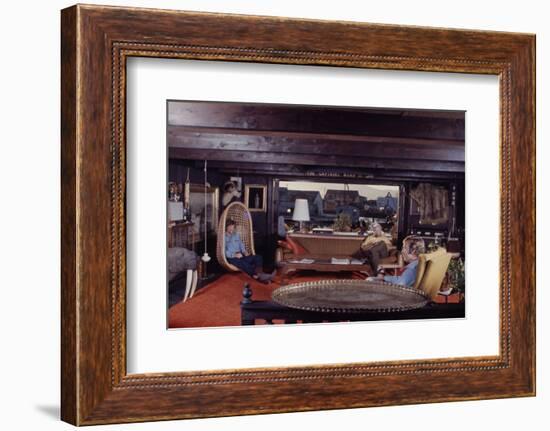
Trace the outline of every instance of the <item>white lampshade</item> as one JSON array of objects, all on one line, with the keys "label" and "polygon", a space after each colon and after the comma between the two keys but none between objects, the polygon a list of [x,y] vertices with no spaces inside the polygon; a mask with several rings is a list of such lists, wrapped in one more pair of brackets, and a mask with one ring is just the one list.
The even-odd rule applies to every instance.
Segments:
[{"label": "white lampshade", "polygon": [[306,199],[296,199],[295,201],[294,210],[292,218],[292,220],[297,221],[310,221],[309,209],[308,202]]},{"label": "white lampshade", "polygon": [[179,202],[168,201],[168,217],[169,221],[178,221],[183,219],[183,208],[184,210],[183,202],[179,201]]}]

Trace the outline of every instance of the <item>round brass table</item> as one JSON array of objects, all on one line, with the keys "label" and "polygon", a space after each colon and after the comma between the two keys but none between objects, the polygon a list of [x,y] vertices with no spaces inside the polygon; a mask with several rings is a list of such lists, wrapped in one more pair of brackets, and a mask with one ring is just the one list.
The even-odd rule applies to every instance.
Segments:
[{"label": "round brass table", "polygon": [[424,307],[431,299],[420,290],[379,281],[351,280],[323,280],[308,282],[296,283],[280,287],[272,292],[272,300],[277,303],[288,307],[302,310],[339,313],[346,312],[352,313],[365,312],[391,312],[411,310]]}]

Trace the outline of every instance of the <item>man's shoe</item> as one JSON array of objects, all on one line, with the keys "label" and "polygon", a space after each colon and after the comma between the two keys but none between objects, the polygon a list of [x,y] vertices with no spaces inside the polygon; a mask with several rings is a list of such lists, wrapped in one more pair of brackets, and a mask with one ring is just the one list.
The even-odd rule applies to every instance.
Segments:
[{"label": "man's shoe", "polygon": [[258,274],[258,280],[263,282],[270,283],[272,282],[274,277],[276,274],[276,270],[274,270],[270,273],[268,273],[262,272]]}]

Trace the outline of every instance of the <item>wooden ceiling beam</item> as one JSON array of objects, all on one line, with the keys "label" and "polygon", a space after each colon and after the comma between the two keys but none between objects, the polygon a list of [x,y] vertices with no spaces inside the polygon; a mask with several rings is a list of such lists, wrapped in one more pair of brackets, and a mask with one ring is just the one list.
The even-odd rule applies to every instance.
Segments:
[{"label": "wooden ceiling beam", "polygon": [[330,154],[307,154],[264,152],[250,152],[226,150],[220,151],[199,149],[193,148],[179,148],[169,147],[169,157],[173,159],[208,160],[229,161],[238,164],[245,162],[285,164],[329,166],[343,166],[352,168],[357,167],[373,169],[389,169],[452,172],[464,172],[464,162],[433,161],[429,160],[381,159],[356,155],[345,156]]},{"label": "wooden ceiling beam", "polygon": [[227,128],[222,131],[210,128],[206,129],[189,128],[180,126],[169,126],[167,138],[169,148],[177,148],[202,149],[206,151],[214,151],[225,150],[248,152],[262,152],[348,156],[359,155],[370,158],[409,159],[456,162],[464,162],[464,144],[459,144],[455,141],[431,140],[430,141],[413,138],[335,135],[271,132],[227,133]]},{"label": "wooden ceiling beam", "polygon": [[168,101],[168,124],[174,126],[210,127],[247,130],[317,133],[376,136],[386,136],[433,139],[464,140],[465,111],[443,111],[321,106],[266,104],[188,101]]}]

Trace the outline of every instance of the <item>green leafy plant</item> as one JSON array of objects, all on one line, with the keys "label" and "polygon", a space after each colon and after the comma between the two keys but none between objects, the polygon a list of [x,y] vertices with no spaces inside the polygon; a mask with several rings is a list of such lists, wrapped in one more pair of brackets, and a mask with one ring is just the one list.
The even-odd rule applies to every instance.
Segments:
[{"label": "green leafy plant", "polygon": [[449,280],[450,285],[457,291],[462,294],[466,293],[465,292],[465,268],[463,260],[460,258],[456,259],[452,259],[450,263],[448,268]]},{"label": "green leafy plant", "polygon": [[338,215],[334,221],[333,226],[334,231],[347,232],[351,232],[352,220],[349,214],[343,212]]},{"label": "green leafy plant", "polygon": [[440,247],[433,241],[431,241],[426,247],[428,252],[432,252],[437,250]]}]

